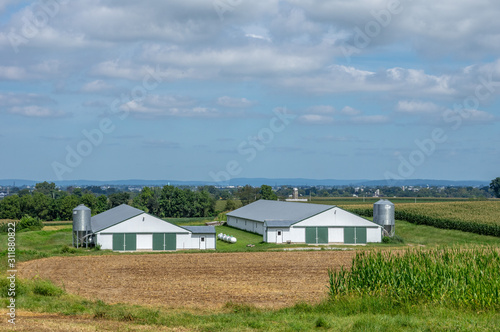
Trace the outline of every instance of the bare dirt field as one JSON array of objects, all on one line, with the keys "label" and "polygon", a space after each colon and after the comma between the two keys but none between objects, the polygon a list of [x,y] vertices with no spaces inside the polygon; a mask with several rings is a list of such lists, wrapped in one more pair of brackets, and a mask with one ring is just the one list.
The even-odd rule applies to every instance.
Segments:
[{"label": "bare dirt field", "polygon": [[[75,331],[84,332],[107,331],[177,331],[187,331],[187,329],[177,328],[171,328],[160,326],[156,326],[133,324],[126,322],[121,322],[110,320],[97,320],[89,316],[80,315],[78,316],[70,316],[58,314],[38,313],[20,310],[16,311],[18,317],[15,326],[4,321],[0,323],[0,331],[46,332],[62,332]],[[6,317],[7,310],[0,310],[1,317]]]},{"label": "bare dirt field", "polygon": [[107,303],[125,303],[145,305],[158,305],[173,308],[197,308],[214,309],[223,307],[227,302],[251,304],[264,308],[277,308],[292,305],[301,301],[316,303],[327,297],[328,268],[338,269],[341,265],[349,267],[355,252],[323,251],[306,251],[304,252],[204,253],[104,256],[54,257],[21,263],[18,268],[20,276],[24,278],[40,277],[49,279],[65,288],[68,293],[77,294],[92,300],[100,299]]}]

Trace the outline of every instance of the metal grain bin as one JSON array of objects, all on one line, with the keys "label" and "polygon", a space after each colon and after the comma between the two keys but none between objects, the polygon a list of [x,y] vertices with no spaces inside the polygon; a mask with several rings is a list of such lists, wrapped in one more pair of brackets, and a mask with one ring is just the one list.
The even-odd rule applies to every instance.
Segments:
[{"label": "metal grain bin", "polygon": [[89,235],[91,234],[91,210],[83,204],[81,204],[74,209],[73,210],[73,246],[79,247],[85,243],[87,247],[91,240]]},{"label": "metal grain bin", "polygon": [[388,200],[382,199],[374,203],[373,210],[373,221],[379,225],[383,226],[384,230],[384,235],[389,236],[393,236],[395,233],[395,208],[393,203]]}]

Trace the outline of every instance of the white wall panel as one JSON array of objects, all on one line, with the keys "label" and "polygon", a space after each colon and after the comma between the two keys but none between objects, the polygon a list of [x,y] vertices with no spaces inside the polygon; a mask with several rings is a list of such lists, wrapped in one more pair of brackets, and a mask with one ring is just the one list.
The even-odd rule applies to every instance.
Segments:
[{"label": "white wall panel", "polygon": [[112,234],[99,234],[98,232],[97,237],[97,244],[101,245],[101,249],[105,250],[107,249],[112,250],[112,245],[113,239]]},{"label": "white wall panel", "polygon": [[153,246],[153,235],[151,234],[137,234],[136,241],[136,249],[139,250],[152,250]]}]

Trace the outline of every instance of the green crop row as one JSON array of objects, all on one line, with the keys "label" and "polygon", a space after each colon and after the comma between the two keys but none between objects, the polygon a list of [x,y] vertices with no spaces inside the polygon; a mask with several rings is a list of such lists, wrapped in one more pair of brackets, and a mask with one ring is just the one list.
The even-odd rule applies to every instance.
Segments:
[{"label": "green crop row", "polygon": [[500,310],[500,255],[493,249],[475,248],[470,250],[450,249],[422,250],[409,250],[401,254],[395,254],[376,252],[358,252],[353,260],[351,270],[342,268],[338,271],[329,271],[329,285],[330,295],[334,300],[347,296],[362,296],[387,297],[398,303],[431,303],[464,307]]},{"label": "green crop row", "polygon": [[[444,229],[451,229],[475,233],[482,235],[488,235],[500,237],[500,202],[451,202],[449,203],[432,203],[410,204],[397,204],[395,207],[395,218],[398,220],[404,220],[414,224],[431,226]],[[368,217],[373,217],[373,209],[365,206],[356,205],[358,206],[345,206],[346,209],[361,216]]]}]

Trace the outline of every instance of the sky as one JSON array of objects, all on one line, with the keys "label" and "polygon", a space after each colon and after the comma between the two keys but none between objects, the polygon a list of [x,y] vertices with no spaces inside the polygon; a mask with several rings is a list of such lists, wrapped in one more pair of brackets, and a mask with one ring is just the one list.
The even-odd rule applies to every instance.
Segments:
[{"label": "sky", "polygon": [[233,178],[387,179],[409,179],[490,180],[499,176],[500,154],[499,105],[500,85],[500,2],[492,0],[398,0],[289,0],[285,1],[209,0],[132,1],[128,0],[60,0],[22,1],[0,0],[0,179],[65,180],[169,179],[176,180],[224,181]]}]

